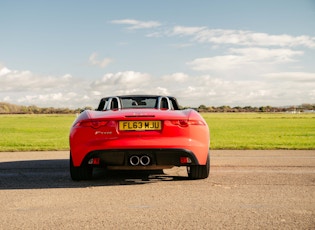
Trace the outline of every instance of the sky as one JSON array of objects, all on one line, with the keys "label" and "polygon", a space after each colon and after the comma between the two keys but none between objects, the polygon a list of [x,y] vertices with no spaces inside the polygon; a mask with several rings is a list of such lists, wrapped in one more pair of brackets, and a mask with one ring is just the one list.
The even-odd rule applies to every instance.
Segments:
[{"label": "sky", "polygon": [[40,1],[0,0],[0,102],[24,105],[36,105],[42,107],[70,108],[97,107],[100,99],[107,96],[133,94],[156,94],[176,96],[181,106],[199,107],[199,105],[214,106],[276,106],[299,105],[305,103],[315,104],[315,0],[237,0],[171,0],[167,1],[147,0],[103,0],[68,0]]}]

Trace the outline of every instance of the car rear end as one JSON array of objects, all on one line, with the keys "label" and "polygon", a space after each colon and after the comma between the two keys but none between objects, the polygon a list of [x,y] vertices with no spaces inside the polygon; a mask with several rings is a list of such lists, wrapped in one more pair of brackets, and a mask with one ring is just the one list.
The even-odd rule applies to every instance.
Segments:
[{"label": "car rear end", "polygon": [[176,166],[204,165],[208,162],[209,139],[209,130],[206,123],[200,115],[195,110],[179,110],[137,109],[127,109],[102,112],[96,111],[84,111],[78,118],[71,129],[70,138],[70,143],[71,155],[74,167],[79,167],[83,165],[99,166],[111,169],[161,169]]}]

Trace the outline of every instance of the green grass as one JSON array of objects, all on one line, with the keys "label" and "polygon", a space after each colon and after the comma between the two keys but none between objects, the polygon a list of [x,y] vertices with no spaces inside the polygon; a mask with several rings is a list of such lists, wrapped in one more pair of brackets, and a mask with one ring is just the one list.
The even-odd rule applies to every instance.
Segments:
[{"label": "green grass", "polygon": [[[315,114],[310,114],[248,113],[202,113],[209,126],[211,134],[211,149],[311,149],[315,150]],[[0,151],[30,151],[53,150],[68,150],[69,146],[68,139],[70,127],[75,118],[75,115],[0,115]]]},{"label": "green grass", "polygon": [[209,126],[211,134],[211,149],[315,149],[315,114],[295,114],[273,113],[206,113],[202,114]]},{"label": "green grass", "polygon": [[69,143],[68,139],[70,127],[75,118],[75,115],[0,115],[0,151],[27,151],[58,150],[65,150],[69,149]]}]

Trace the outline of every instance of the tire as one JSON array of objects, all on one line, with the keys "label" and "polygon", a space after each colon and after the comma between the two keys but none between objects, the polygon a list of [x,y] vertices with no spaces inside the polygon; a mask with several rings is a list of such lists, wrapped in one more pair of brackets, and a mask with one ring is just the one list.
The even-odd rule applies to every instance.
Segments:
[{"label": "tire", "polygon": [[187,169],[188,175],[190,179],[204,179],[208,177],[209,176],[210,168],[210,154],[208,153],[206,165],[195,165],[187,167]]},{"label": "tire", "polygon": [[75,167],[73,164],[72,157],[70,153],[70,173],[71,179],[75,181],[86,180],[92,179],[93,168],[87,165],[83,166]]}]

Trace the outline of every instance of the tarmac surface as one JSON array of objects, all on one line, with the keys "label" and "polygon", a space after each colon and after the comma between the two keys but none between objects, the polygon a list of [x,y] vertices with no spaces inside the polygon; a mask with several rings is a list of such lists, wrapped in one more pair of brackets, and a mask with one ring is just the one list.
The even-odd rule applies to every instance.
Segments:
[{"label": "tarmac surface", "polygon": [[69,153],[65,151],[41,152],[0,152],[0,229],[315,229],[315,150],[306,151],[276,150],[269,151],[251,150],[212,150],[211,155],[211,166],[209,178],[202,180],[188,180],[185,168],[176,168],[152,173],[96,170],[93,180],[76,182],[71,180],[69,174]]}]

